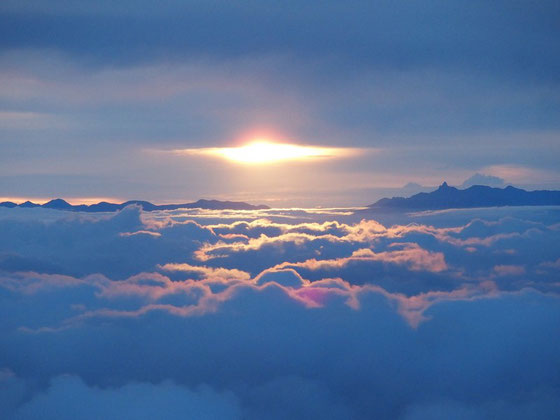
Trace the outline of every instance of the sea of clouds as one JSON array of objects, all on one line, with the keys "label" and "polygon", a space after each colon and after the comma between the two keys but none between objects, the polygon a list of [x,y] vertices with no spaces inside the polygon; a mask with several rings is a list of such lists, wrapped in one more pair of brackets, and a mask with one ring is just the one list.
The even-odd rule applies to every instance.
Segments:
[{"label": "sea of clouds", "polygon": [[0,417],[10,419],[154,419],[552,419],[560,412],[560,207],[439,211],[403,215],[370,213],[360,210],[268,210],[249,212],[191,210],[146,213],[133,206],[113,214],[84,214],[42,209],[0,209]]}]

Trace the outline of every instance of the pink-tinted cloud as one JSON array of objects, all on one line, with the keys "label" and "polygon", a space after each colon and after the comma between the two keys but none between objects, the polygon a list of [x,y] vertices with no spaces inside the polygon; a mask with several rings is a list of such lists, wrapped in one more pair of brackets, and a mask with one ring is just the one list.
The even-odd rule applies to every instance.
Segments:
[{"label": "pink-tinted cloud", "polygon": [[[215,276],[202,280],[172,281],[167,277],[157,273],[141,273],[121,281],[114,281],[99,275],[79,279],[61,276],[40,275],[33,273],[22,273],[15,279],[1,278],[0,286],[17,293],[30,294],[56,287],[60,289],[75,287],[79,285],[91,288],[92,302],[85,306],[73,306],[73,310],[81,312],[68,318],[60,325],[46,325],[37,331],[54,331],[84,322],[93,318],[133,318],[142,316],[154,311],[162,311],[180,317],[200,316],[218,311],[223,303],[234,301],[248,291],[252,290],[258,293],[273,288],[308,308],[319,308],[328,307],[330,301],[341,300],[354,310],[360,310],[362,298],[371,293],[379,295],[396,305],[397,311],[414,328],[427,319],[423,314],[427,309],[436,303],[444,301],[465,300],[498,296],[499,292],[493,282],[486,282],[476,286],[466,286],[449,292],[439,291],[428,292],[409,297],[399,293],[390,293],[378,286],[373,285],[355,286],[339,278],[328,278],[313,282],[304,279],[293,269],[275,268],[266,270],[251,280],[237,279]],[[144,304],[140,303],[136,309],[124,309],[118,305],[119,300],[134,296],[147,299]],[[181,297],[184,304],[162,303],[162,300],[170,296]],[[212,285],[221,284],[221,291],[213,291]]]},{"label": "pink-tinted cloud", "polygon": [[352,262],[376,261],[401,265],[405,265],[414,271],[425,271],[440,272],[448,269],[443,253],[437,252],[431,252],[423,249],[416,244],[405,243],[403,244],[394,244],[392,248],[401,247],[402,249],[381,252],[377,253],[368,248],[364,248],[354,251],[350,257],[345,257],[334,259],[310,259],[303,262],[295,263],[291,263],[287,262],[277,265],[278,268],[287,267],[300,267],[312,270],[341,268],[346,266]]},{"label": "pink-tinted cloud", "polygon": [[508,275],[517,276],[522,275],[526,273],[526,271],[525,267],[518,265],[497,265],[494,267],[494,271],[497,275],[502,276]]},{"label": "pink-tinted cloud", "polygon": [[250,276],[248,272],[236,269],[216,268],[204,266],[197,266],[185,263],[167,263],[158,267],[165,271],[174,272],[197,273],[209,279],[217,278],[230,280],[234,279],[239,280],[249,280]]}]

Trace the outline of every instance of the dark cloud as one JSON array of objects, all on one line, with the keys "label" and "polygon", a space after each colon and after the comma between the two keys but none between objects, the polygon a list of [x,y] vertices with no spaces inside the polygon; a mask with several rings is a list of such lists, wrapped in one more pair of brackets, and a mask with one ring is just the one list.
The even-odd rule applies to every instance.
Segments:
[{"label": "dark cloud", "polygon": [[405,2],[325,2],[319,7],[298,2],[266,3],[249,1],[233,4],[226,2],[168,2],[156,6],[149,2],[119,4],[89,5],[74,2],[63,8],[46,8],[39,3],[32,6],[13,4],[3,7],[3,47],[8,48],[35,47],[57,48],[98,60],[109,62],[145,60],[158,55],[178,56],[211,55],[220,57],[262,54],[290,53],[305,57],[335,56],[351,62],[350,71],[362,65],[390,66],[400,68],[431,65],[468,66],[477,70],[489,68],[519,75],[523,78],[546,77],[556,80],[558,65],[555,39],[559,28],[555,23],[560,12],[555,2],[517,2],[514,7],[507,2],[456,2],[452,4],[439,0],[420,4]]},{"label": "dark cloud", "polygon": [[[451,294],[432,304],[425,316],[430,317],[415,330],[397,314],[389,300],[374,291],[360,295],[360,309],[353,309],[337,298],[334,289],[323,296],[323,307],[308,308],[281,288],[272,284],[260,289],[242,286],[216,311],[205,315],[176,312],[170,306],[141,313],[125,310],[97,312],[62,329],[6,330],[2,340],[2,360],[19,376],[28,381],[38,377],[44,379],[70,371],[102,390],[90,392],[74,380],[61,390],[56,382],[45,398],[38,395],[26,410],[44,407],[50,410],[51,398],[66,400],[77,393],[75,402],[94,400],[100,410],[111,412],[105,403],[115,397],[123,404],[112,409],[131,410],[119,393],[136,389],[126,383],[148,381],[157,383],[166,378],[189,388],[205,383],[216,389],[227,389],[238,397],[244,411],[259,419],[268,407],[273,418],[281,418],[289,412],[292,419],[327,413],[334,418],[343,418],[350,413],[352,418],[396,418],[411,406],[431,403],[435,399],[450,399],[468,407],[483,404],[535,404],[544,414],[551,407],[532,391],[537,389],[557,399],[558,373],[553,362],[558,351],[558,329],[554,321],[558,315],[558,298],[531,292],[477,298]],[[154,397],[144,401],[152,410],[158,409],[159,391],[167,398],[181,398],[188,407],[191,398],[186,391],[162,388],[150,385],[145,390]],[[44,311],[51,311],[70,290],[64,287],[35,292],[43,301],[50,296]],[[126,294],[110,298],[109,305],[130,306],[130,298]],[[104,304],[92,295],[86,301],[88,306]],[[74,412],[71,405],[62,407],[63,412]],[[410,300],[410,310],[420,302]],[[315,299],[319,299],[317,292],[308,291]],[[44,325],[44,314],[36,314]],[[19,322],[30,324],[30,319]]]},{"label": "dark cloud", "polygon": [[230,394],[219,395],[207,387],[200,387],[196,392],[169,382],[159,384],[143,383],[130,383],[118,388],[103,388],[89,387],[76,376],[60,376],[52,380],[48,389],[21,405],[13,414],[13,419],[93,419],[121,419],[125,418],[148,419],[158,418],[175,419],[193,418],[204,419],[240,419],[240,411],[234,396]]}]

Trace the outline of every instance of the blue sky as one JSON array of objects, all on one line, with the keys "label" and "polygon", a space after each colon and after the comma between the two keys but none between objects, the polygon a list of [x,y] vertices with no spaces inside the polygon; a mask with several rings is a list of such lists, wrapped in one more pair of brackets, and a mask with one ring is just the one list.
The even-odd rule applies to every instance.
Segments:
[{"label": "blue sky", "polygon": [[[3,1],[0,10],[0,195],[6,197],[99,197],[161,201],[193,200],[202,197],[241,199],[284,205],[366,205],[379,196],[410,181],[435,186],[445,180],[458,185],[476,172],[503,178],[505,182],[529,188],[559,188],[560,54],[560,6],[554,1],[425,1],[269,2],[255,1],[79,2]],[[246,167],[212,159],[169,154],[169,150],[230,146],[249,141],[256,135],[296,144],[357,148],[364,152],[352,158]]]}]

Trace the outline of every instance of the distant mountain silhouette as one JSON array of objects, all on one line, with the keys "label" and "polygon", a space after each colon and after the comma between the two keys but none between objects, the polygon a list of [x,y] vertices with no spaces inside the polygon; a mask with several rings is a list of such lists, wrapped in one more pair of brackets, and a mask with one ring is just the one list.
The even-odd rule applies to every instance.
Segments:
[{"label": "distant mountain silhouette", "polygon": [[15,207],[29,208],[38,207],[60,210],[90,212],[112,212],[120,210],[130,205],[138,205],[145,211],[165,210],[186,209],[196,208],[218,210],[251,210],[268,209],[269,207],[265,205],[253,205],[243,202],[208,200],[202,199],[192,203],[159,205],[156,205],[146,201],[131,200],[120,204],[101,202],[90,205],[80,204],[82,205],[73,205],[60,198],[58,198],[41,205],[27,201],[19,205],[8,201],[0,203],[0,207],[14,208]]},{"label": "distant mountain silhouette", "polygon": [[33,203],[31,201],[27,201],[23,203],[18,206],[24,208],[30,208],[37,207],[41,206],[39,204]]},{"label": "distant mountain silhouette", "polygon": [[400,197],[384,198],[369,206],[372,209],[430,210],[457,208],[492,207],[501,206],[527,206],[550,205],[560,205],[560,191],[528,191],[510,186],[503,188],[497,188],[480,185],[475,185],[465,189],[459,189],[449,186],[445,181],[437,190],[427,193],[419,193],[407,198]]}]

